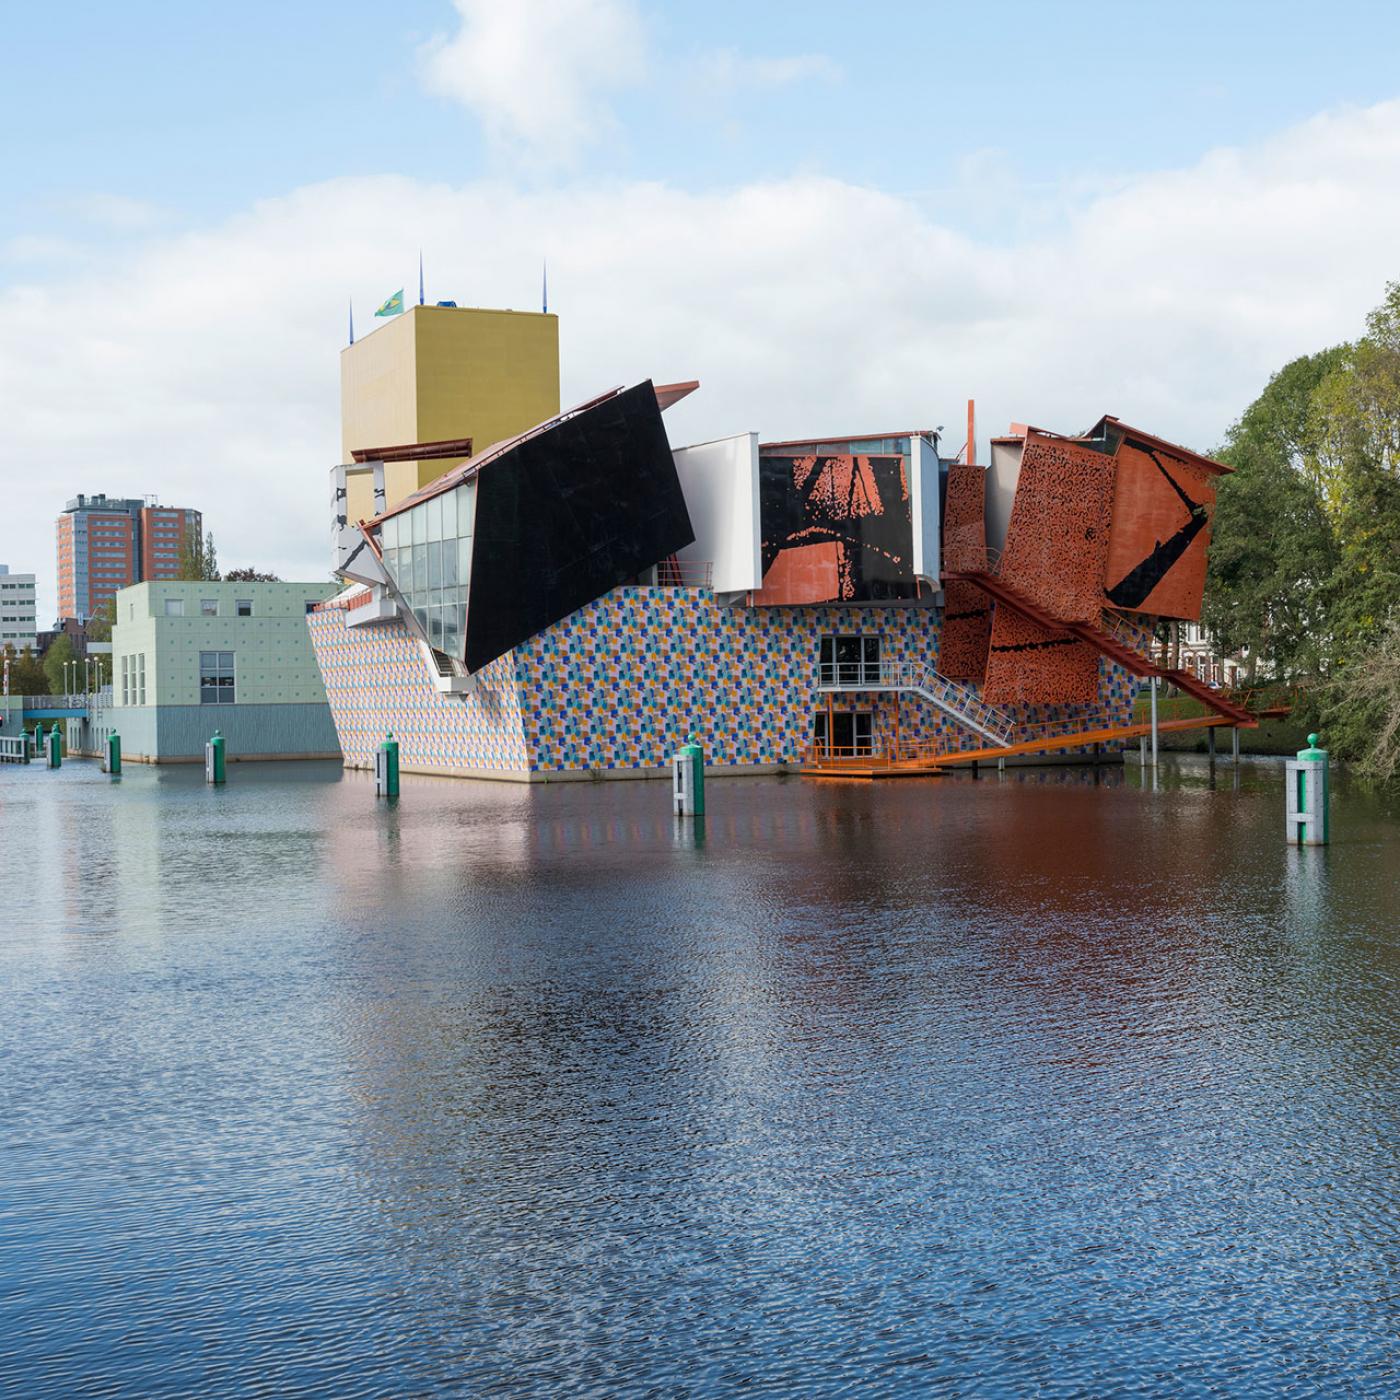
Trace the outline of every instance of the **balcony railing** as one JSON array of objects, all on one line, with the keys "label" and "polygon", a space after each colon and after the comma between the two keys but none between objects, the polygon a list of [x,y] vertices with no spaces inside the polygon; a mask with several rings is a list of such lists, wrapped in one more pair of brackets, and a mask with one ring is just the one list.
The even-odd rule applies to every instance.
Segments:
[{"label": "balcony railing", "polygon": [[825,690],[862,689],[888,687],[898,684],[895,666],[876,660],[821,662],[819,666],[819,687]]},{"label": "balcony railing", "polygon": [[713,564],[708,561],[680,560],[671,557],[658,563],[656,567],[656,586],[662,587],[702,589],[712,587]]}]

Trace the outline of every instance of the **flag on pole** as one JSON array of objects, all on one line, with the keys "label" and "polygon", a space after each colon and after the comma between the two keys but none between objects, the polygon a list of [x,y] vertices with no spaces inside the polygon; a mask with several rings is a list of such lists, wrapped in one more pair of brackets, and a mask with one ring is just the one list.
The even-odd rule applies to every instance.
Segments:
[{"label": "flag on pole", "polygon": [[374,314],[377,317],[387,317],[399,315],[404,311],[404,290],[401,288],[384,302]]}]

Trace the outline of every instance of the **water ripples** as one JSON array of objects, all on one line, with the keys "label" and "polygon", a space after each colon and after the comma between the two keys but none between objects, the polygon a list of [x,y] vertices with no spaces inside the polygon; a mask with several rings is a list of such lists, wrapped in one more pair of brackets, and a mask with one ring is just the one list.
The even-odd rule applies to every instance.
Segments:
[{"label": "water ripples", "polygon": [[519,788],[407,779],[398,809],[377,808],[364,780],[324,766],[239,766],[219,793],[184,771],[0,770],[0,848],[19,871],[0,933],[0,1394],[17,1396],[300,1395],[662,1396],[1396,1394],[1400,1264],[1394,1119],[1400,1047],[1400,825],[1378,800],[1339,783],[1333,848],[1303,853],[1282,846],[1278,772],[1248,764],[1241,777],[1182,761],[1147,791],[1134,771],[829,788],[775,779],[714,784],[703,835],[673,822],[656,783]]}]

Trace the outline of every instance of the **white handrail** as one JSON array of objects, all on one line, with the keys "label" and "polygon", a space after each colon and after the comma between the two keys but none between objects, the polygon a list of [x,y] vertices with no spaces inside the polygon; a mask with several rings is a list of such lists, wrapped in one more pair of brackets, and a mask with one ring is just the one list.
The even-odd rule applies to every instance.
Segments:
[{"label": "white handrail", "polygon": [[931,666],[922,662],[854,661],[821,663],[819,669],[819,689],[836,691],[907,690],[921,694],[945,713],[996,743],[1004,746],[1014,742],[1017,725],[1011,716],[982,700],[972,689],[944,676]]}]

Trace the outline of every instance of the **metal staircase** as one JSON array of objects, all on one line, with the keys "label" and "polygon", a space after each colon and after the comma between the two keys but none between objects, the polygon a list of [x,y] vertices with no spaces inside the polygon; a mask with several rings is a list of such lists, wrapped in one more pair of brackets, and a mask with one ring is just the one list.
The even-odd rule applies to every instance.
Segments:
[{"label": "metal staircase", "polygon": [[820,668],[819,691],[836,693],[855,691],[878,692],[898,691],[916,694],[949,718],[997,746],[1006,746],[1014,742],[1017,728],[1015,720],[1005,712],[982,701],[975,691],[942,675],[931,666],[920,662],[830,662]]},{"label": "metal staircase", "polygon": [[1084,642],[1131,673],[1144,678],[1157,677],[1183,691],[1239,726],[1252,727],[1258,724],[1257,716],[1228,700],[1189,672],[1159,667],[1150,657],[1150,634],[1120,614],[1106,612],[1097,623],[1056,618],[992,570],[994,565],[989,559],[987,568],[953,572],[945,570],[943,578],[971,582],[999,603],[1031,621],[1057,639],[1070,636]]}]

